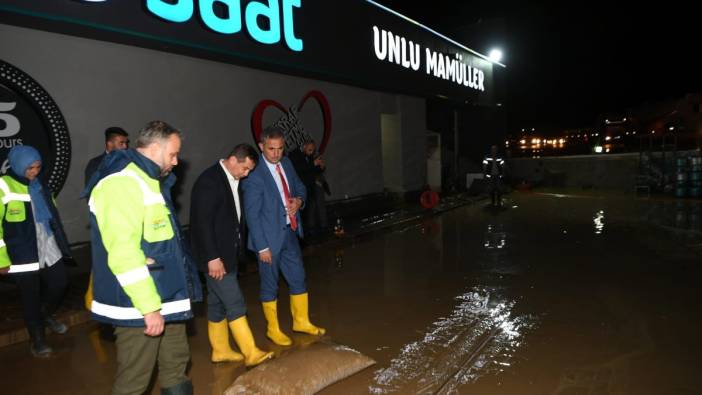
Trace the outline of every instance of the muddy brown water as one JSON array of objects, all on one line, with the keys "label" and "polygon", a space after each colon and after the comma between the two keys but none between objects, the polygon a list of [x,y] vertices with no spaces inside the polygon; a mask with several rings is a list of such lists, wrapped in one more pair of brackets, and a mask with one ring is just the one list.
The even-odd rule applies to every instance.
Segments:
[{"label": "muddy brown water", "polygon": [[[639,198],[623,195],[557,191],[553,193],[512,194],[501,211],[475,204],[383,233],[347,242],[309,248],[305,253],[313,322],[327,328],[329,340],[355,349],[375,359],[378,364],[324,390],[322,394],[450,394],[702,394],[702,379],[698,373],[700,310],[699,284],[702,273],[702,206],[698,202]],[[30,357],[26,343],[0,349],[0,385],[4,394],[108,394],[115,369],[114,344],[100,340],[94,323],[72,328],[67,336],[50,335],[49,340],[56,349],[54,357],[42,361]],[[239,364],[210,364],[205,317],[200,313],[191,328],[192,366],[190,372],[197,394],[219,394],[245,369]],[[280,355],[295,351],[270,344],[265,338],[263,315],[257,301],[258,278],[254,274],[240,279],[249,307],[249,319],[260,347],[274,350]],[[291,333],[287,296],[280,296],[279,313],[283,330]],[[313,337],[295,334],[293,338],[298,345],[316,341]]]}]

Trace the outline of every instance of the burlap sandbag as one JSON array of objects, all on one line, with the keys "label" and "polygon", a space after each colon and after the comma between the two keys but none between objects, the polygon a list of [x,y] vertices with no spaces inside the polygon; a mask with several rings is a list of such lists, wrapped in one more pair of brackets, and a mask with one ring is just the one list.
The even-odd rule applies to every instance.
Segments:
[{"label": "burlap sandbag", "polygon": [[334,383],[358,372],[374,364],[374,360],[348,347],[331,344],[317,343],[300,350],[295,350],[288,354],[269,362],[264,363],[238,377],[226,391],[224,395],[249,394],[275,395],[273,394],[298,395],[313,394]]}]

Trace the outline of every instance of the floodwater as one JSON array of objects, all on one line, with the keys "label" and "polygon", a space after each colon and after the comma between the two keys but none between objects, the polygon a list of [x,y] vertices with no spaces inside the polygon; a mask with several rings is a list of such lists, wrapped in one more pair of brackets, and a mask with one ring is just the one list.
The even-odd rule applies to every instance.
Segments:
[{"label": "floodwater", "polygon": [[[702,394],[702,378],[699,373],[700,281],[702,273],[702,206],[699,202],[636,198],[632,196],[561,191],[556,193],[515,193],[508,197],[502,210],[489,209],[481,203],[456,209],[435,217],[357,239],[307,248],[305,254],[313,322],[328,328],[326,339],[355,349],[375,359],[378,364],[323,390],[322,394],[634,394]],[[26,343],[0,349],[0,384],[4,394],[108,394],[115,368],[114,344],[100,340],[94,323],[75,327],[64,338],[53,335],[48,338],[58,351],[54,357],[44,360],[31,359]],[[220,394],[245,368],[239,364],[210,364],[205,318],[200,314],[193,325],[191,338],[192,360],[191,376],[198,394]],[[256,300],[258,277],[254,274],[240,279],[249,304],[249,319],[260,347],[284,354],[288,351],[265,340],[263,315]],[[285,295],[278,301],[282,329],[290,334],[290,318]],[[316,340],[311,336],[294,334],[296,345]]]}]

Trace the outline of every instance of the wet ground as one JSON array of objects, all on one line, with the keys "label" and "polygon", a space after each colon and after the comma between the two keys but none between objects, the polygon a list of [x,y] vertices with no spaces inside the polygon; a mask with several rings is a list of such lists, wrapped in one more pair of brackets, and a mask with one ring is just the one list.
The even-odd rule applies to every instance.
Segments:
[{"label": "wet ground", "polygon": [[[700,309],[699,284],[702,272],[702,205],[697,202],[637,198],[621,195],[557,191],[553,193],[512,193],[502,210],[492,210],[479,203],[393,229],[344,242],[309,247],[305,251],[313,321],[328,328],[328,340],[352,347],[375,359],[378,364],[324,390],[323,394],[403,393],[540,394],[699,394],[702,380],[698,372]],[[31,359],[26,342],[0,349],[0,383],[3,393],[108,394],[115,367],[113,344],[99,340],[94,324],[75,326],[66,337],[49,337],[59,351],[49,360]],[[201,315],[195,322],[190,340],[193,355],[191,374],[198,394],[219,393],[246,369],[236,364],[210,365],[205,320]],[[286,351],[265,341],[263,315],[256,301],[257,275],[248,275],[241,280],[249,305],[249,318],[260,346],[282,352]],[[291,327],[286,298],[280,298],[282,328]],[[315,340],[309,336],[293,335],[297,345]]]}]

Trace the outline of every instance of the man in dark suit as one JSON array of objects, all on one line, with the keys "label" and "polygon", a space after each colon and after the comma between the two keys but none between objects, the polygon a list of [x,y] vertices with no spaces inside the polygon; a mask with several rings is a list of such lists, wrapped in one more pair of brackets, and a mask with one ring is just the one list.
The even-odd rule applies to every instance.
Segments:
[{"label": "man in dark suit", "polygon": [[[241,144],[236,146],[228,156],[204,171],[198,178],[193,187],[191,198],[190,223],[190,236],[194,257],[200,268],[206,275],[208,294],[208,335],[213,350],[211,358],[212,362],[243,361],[248,366],[256,365],[270,358],[272,353],[263,351],[257,348],[246,318],[246,305],[237,280],[237,267],[240,263],[243,244],[244,217],[239,190],[239,182],[255,168],[258,155],[253,146]],[[229,340],[229,329],[244,356],[232,350]]]},{"label": "man in dark suit", "polygon": [[307,191],[307,200],[302,214],[306,237],[316,236],[323,233],[327,226],[327,220],[325,204],[325,190],[323,186],[328,187],[324,178],[324,173],[326,165],[322,157],[316,154],[316,144],[314,140],[307,140],[298,148],[287,154],[294,167],[296,172],[305,186]]},{"label": "man in dark suit", "polygon": [[123,129],[119,127],[110,127],[105,130],[105,151],[101,154],[91,159],[88,163],[85,169],[85,185],[87,185],[90,178],[95,172],[99,166],[106,154],[114,150],[120,150],[127,149],[129,141],[128,138],[128,133]]},{"label": "man in dark suit", "polygon": [[249,229],[248,248],[258,254],[261,285],[260,297],[267,322],[267,336],[275,343],[281,345],[292,345],[291,339],[280,330],[277,313],[277,298],[279,275],[281,271],[289,285],[291,309],[293,320],[293,330],[314,335],[323,335],[326,330],[312,324],[309,320],[308,311],[308,296],[305,280],[305,274],[298,237],[303,236],[299,210],[303,205],[306,195],[306,188],[297,175],[289,159],[283,156],[285,137],[283,129],[277,126],[268,126],[261,134],[259,146],[262,152],[259,160],[259,164],[243,183],[246,218]]}]

